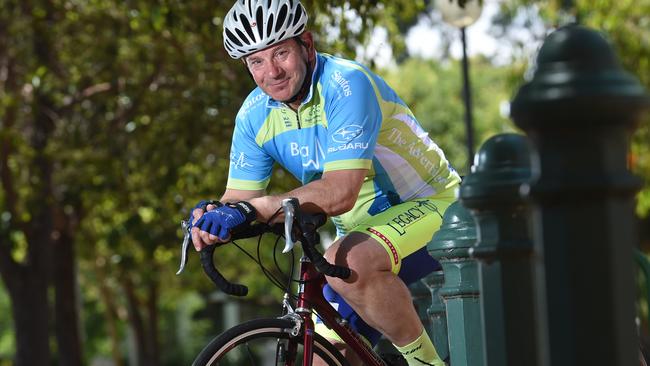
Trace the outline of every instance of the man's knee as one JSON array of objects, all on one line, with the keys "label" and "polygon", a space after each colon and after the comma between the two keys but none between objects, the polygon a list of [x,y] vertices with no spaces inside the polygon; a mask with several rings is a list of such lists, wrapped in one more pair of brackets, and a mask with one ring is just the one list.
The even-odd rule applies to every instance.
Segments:
[{"label": "man's knee", "polygon": [[386,271],[390,271],[390,260],[387,252],[382,246],[369,236],[361,233],[353,232],[338,241],[328,248],[325,254],[325,258],[331,263],[350,268],[351,272],[350,278],[344,280],[336,278],[328,278],[328,283],[338,292],[342,294],[349,290],[357,290],[364,287],[368,281],[372,281],[373,276],[379,272]]}]

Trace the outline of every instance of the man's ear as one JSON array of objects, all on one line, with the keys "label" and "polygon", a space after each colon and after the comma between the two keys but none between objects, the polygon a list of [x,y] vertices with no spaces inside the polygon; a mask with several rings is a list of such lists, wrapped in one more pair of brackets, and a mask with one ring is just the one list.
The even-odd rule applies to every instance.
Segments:
[{"label": "man's ear", "polygon": [[308,57],[309,61],[312,61],[315,57],[315,49],[313,37],[312,33],[309,31],[305,31],[299,36],[303,44],[306,48],[308,53]]}]

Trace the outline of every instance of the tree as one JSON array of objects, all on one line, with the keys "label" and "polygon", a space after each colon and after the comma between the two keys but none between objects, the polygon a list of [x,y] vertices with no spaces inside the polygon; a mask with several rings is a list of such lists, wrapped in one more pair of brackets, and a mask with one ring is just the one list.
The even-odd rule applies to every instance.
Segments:
[{"label": "tree", "polygon": [[[58,359],[61,365],[80,365],[83,360],[76,290],[78,253],[85,261],[111,264],[105,267],[78,265],[95,270],[98,283],[83,282],[85,286],[97,286],[106,298],[116,300],[105,315],[113,332],[121,331],[114,309],[124,306],[138,342],[139,365],[158,365],[159,299],[162,290],[160,268],[167,268],[176,248],[177,218],[186,215],[185,209],[195,198],[219,195],[228,163],[228,141],[236,108],[251,86],[242,67],[227,58],[221,46],[220,29],[226,7],[211,1],[131,1],[97,0],[79,3],[56,0],[3,0],[0,21],[0,274],[10,296],[16,337],[15,365],[49,364],[51,357],[49,345],[50,314],[54,314]],[[314,15],[313,29],[336,28],[342,32],[332,49],[338,52],[349,52],[377,23],[395,29],[395,21],[414,17],[423,2],[399,1],[387,3],[360,1],[304,2]],[[360,28],[349,27],[347,8],[365,16]],[[54,298],[48,297],[48,288],[54,289]]]}]

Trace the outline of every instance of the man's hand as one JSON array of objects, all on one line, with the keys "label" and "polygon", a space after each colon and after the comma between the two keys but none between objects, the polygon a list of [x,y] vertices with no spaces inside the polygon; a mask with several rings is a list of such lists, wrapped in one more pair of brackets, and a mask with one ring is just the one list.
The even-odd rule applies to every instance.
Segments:
[{"label": "man's hand", "polygon": [[231,231],[241,226],[248,225],[256,219],[256,210],[250,203],[242,201],[232,204],[230,203],[224,206],[206,205],[207,212],[203,213],[202,210],[196,209],[193,212],[195,220],[191,228],[192,240],[195,248],[198,252],[205,246],[229,241]]},{"label": "man's hand", "polygon": [[217,243],[215,238],[211,243],[203,242],[198,234],[200,229],[195,228],[196,223],[203,215],[207,211],[223,206],[223,204],[217,200],[202,200],[198,202],[190,212],[188,219],[189,224],[191,229],[191,234],[193,245],[198,252],[205,245]]}]

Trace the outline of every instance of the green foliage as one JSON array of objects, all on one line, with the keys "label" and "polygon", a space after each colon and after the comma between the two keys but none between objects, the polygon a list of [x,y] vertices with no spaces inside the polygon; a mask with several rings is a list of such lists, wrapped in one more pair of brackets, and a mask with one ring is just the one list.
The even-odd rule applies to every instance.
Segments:
[{"label": "green foliage", "polygon": [[[328,53],[342,54],[353,58],[353,52],[357,46],[366,44],[373,28],[378,27],[385,27],[390,35],[389,41],[397,54],[403,53],[405,47],[404,42],[405,26],[414,22],[418,14],[425,10],[429,2],[425,0],[407,1],[392,1],[358,0],[344,1],[340,0],[330,1],[320,1],[311,0],[302,2],[313,19],[311,23],[316,31],[315,36],[320,49],[326,49]],[[318,32],[323,29],[327,32]]]},{"label": "green foliage", "polygon": [[[0,15],[0,175],[0,246],[8,249],[14,261],[25,264],[32,245],[24,227],[32,222],[44,191],[56,222],[67,222],[75,238],[83,311],[85,357],[110,356],[116,346],[124,358],[131,303],[127,295],[127,285],[133,285],[137,308],[147,320],[146,303],[153,300],[160,319],[158,331],[165,365],[186,364],[200,343],[216,330],[211,326],[220,315],[198,316],[214,287],[201,272],[196,254],[191,256],[188,271],[177,278],[180,237],[179,223],[199,198],[218,198],[224,189],[233,121],[237,108],[254,85],[242,66],[228,57],[221,44],[221,24],[229,4],[212,1],[129,1],[103,0],[79,1],[3,0]],[[394,70],[381,71],[463,175],[467,173],[459,63],[411,59]],[[386,28],[396,56],[404,53],[404,33],[431,1],[304,0],[319,50],[354,57],[355,48],[368,42],[371,31],[380,26]],[[650,81],[648,24],[649,2],[592,2],[577,1],[580,17],[590,25],[606,31],[612,37],[624,65],[649,86]],[[495,69],[485,59],[471,59],[476,148],[491,134],[514,130],[511,122],[500,114],[501,102],[510,100],[513,80],[521,81],[523,62]],[[226,276],[251,286],[250,301],[261,305],[279,299],[280,291],[271,288],[254,264],[232,246],[215,252]],[[52,165],[52,183],[46,188],[33,161],[40,152],[34,123],[45,115],[53,133],[43,143],[43,155]],[[650,179],[650,129],[646,121],[634,137],[633,150],[636,172]],[[0,289],[0,365],[14,348],[7,296]],[[283,192],[299,184],[282,169],[275,169],[269,192]],[[557,2],[534,1],[551,23],[556,20]],[[273,240],[267,237],[261,245],[265,264],[273,264]],[[650,195],[647,188],[639,195],[639,214],[650,212]],[[256,252],[256,242],[241,242],[248,251]],[[115,331],[119,344],[111,343],[110,332]]]},{"label": "green foliage", "polygon": [[12,319],[10,315],[10,307],[9,298],[5,292],[0,291],[0,330],[3,330],[0,333],[0,365],[5,365],[4,362],[9,360],[13,355],[13,351],[15,348],[15,344]]},{"label": "green foliage", "polygon": [[[646,89],[650,91],[650,16],[650,0],[626,1],[605,0],[601,1],[579,0],[570,2],[557,0],[534,1],[530,0],[519,0],[502,3],[502,12],[499,19],[501,25],[510,25],[517,14],[521,14],[523,8],[536,9],[549,29],[576,20],[586,26],[602,31],[604,36],[610,41],[614,48],[624,69],[636,76]],[[650,114],[646,114],[631,139],[630,161],[633,172],[642,178],[646,183],[637,197],[637,214],[642,217],[647,217],[650,213],[650,174],[649,148],[650,134]]]},{"label": "green foliage", "polygon": [[[173,276],[178,264],[180,233],[178,223],[199,198],[216,198],[222,193],[229,163],[228,154],[233,119],[240,103],[253,86],[243,67],[225,54],[221,38],[221,22],[229,6],[219,2],[170,0],[161,2],[97,0],[87,2],[67,1],[28,1],[4,0],[0,17],[0,110],[0,136],[3,158],[8,159],[0,168],[11,181],[12,191],[4,179],[0,195],[0,231],[1,245],[7,245],[16,261],[26,261],[30,244],[23,227],[32,221],[36,199],[43,191],[31,163],[35,156],[33,127],[43,110],[51,124],[52,134],[42,143],[53,173],[47,204],[72,226],[79,256],[79,279],[82,289],[87,358],[97,354],[109,356],[115,346],[123,353],[124,344],[111,344],[108,336],[112,329],[123,340],[132,311],[145,313],[145,303],[156,300],[161,319],[159,335],[174,334],[177,306],[189,306],[177,301],[196,289],[205,295],[214,289],[200,272],[196,255],[191,257],[189,272],[180,277]],[[398,21],[409,22],[425,5],[420,1],[375,2],[358,0],[329,2],[305,1],[316,36],[337,29],[341,36],[334,39],[318,39],[322,49],[348,54],[367,39],[368,31],[379,24],[394,31]],[[253,298],[277,297],[278,291],[268,292],[268,283],[234,247],[217,252],[227,277],[249,284]],[[296,186],[297,182],[278,168],[270,192],[283,191]],[[350,12],[363,16],[363,22],[351,21]],[[179,360],[168,354],[169,364],[187,363]],[[265,263],[272,263],[272,253],[264,252]],[[133,286],[135,299],[127,297],[128,286]],[[402,37],[395,35],[395,46],[399,47]],[[272,244],[265,240],[265,251]],[[161,344],[172,344],[168,337]]]}]

